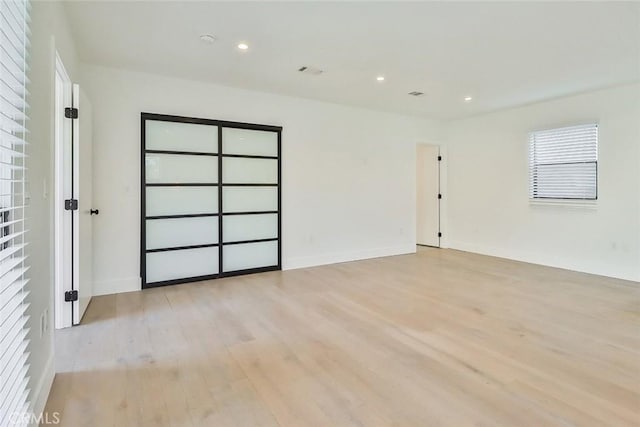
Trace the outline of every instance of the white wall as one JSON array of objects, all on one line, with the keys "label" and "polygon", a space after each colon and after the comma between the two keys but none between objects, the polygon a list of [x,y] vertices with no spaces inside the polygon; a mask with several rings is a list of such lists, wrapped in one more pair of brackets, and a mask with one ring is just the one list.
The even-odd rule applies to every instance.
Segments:
[{"label": "white wall", "polygon": [[[31,399],[35,411],[41,411],[44,407],[54,373],[53,332],[53,301],[54,279],[53,254],[53,158],[54,136],[53,110],[54,102],[55,50],[57,49],[72,79],[77,78],[78,64],[74,44],[69,32],[61,4],[56,2],[32,2],[31,23],[30,87],[28,134],[28,193],[30,197],[30,206],[27,212],[27,226],[31,243],[27,248],[30,270],[28,274],[31,280],[28,285],[30,291],[28,312],[30,316],[30,353]],[[40,318],[46,310],[49,329],[40,337]]]},{"label": "white wall", "polygon": [[[445,131],[448,139],[448,245],[453,248],[586,272],[640,281],[640,85],[631,85],[551,101],[447,123]],[[528,199],[528,131],[593,122],[599,123],[599,199],[593,207],[575,207],[531,204]]]},{"label": "white wall", "polygon": [[281,96],[147,74],[88,65],[83,68],[83,83],[94,108],[94,201],[101,214],[94,218],[94,293],[103,294],[139,289],[140,139],[140,112],[149,112],[267,124],[283,126],[283,268],[286,269],[415,251],[415,147],[417,142],[428,142],[439,135],[433,122],[425,120],[296,98]]},{"label": "white wall", "polygon": [[[415,236],[415,144],[442,140],[442,135],[436,122],[317,102],[94,66],[80,67],[61,5],[56,2],[32,2],[32,30],[29,168],[30,207],[28,224],[33,244],[29,246],[30,265],[31,387],[35,410],[42,410],[53,375],[53,141],[54,52],[57,48],[73,81],[80,78],[94,105],[94,200],[101,213],[95,219],[95,293],[100,294],[139,289],[139,113],[143,111],[280,125],[284,126],[283,145],[284,268],[291,268],[414,251]],[[442,214],[444,241],[455,248],[640,281],[640,86],[635,85],[592,93],[447,123],[448,148],[443,147],[445,196]],[[532,130],[592,121],[600,123],[600,198],[595,207],[531,206],[527,198],[527,133]],[[49,329],[41,338],[39,331],[40,316],[47,310]]]}]

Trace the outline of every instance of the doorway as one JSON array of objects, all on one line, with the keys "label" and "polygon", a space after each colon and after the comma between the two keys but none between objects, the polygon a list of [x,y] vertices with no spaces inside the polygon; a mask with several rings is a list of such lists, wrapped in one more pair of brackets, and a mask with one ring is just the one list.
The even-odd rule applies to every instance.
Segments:
[{"label": "doorway", "polygon": [[55,76],[54,112],[54,268],[54,290],[54,315],[55,327],[59,329],[79,324],[92,296],[93,283],[92,262],[92,215],[99,213],[92,208],[92,164],[91,107],[87,97],[77,84],[73,84],[59,56],[56,53]]},{"label": "doorway", "polygon": [[440,166],[442,158],[440,152],[440,147],[436,145],[418,144],[416,148],[416,204],[417,208],[416,219],[416,245],[423,246],[440,247],[441,234],[440,223],[440,207],[442,196],[440,189]]}]

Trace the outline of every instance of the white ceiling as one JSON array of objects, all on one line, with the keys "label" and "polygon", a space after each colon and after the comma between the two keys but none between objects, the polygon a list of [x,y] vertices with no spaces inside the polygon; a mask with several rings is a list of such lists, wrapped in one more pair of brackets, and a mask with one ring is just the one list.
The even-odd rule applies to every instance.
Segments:
[{"label": "white ceiling", "polygon": [[[66,7],[81,58],[86,62],[212,82],[227,85],[440,119],[455,118],[639,80],[640,76],[640,3],[538,2],[484,3],[436,2],[299,2],[113,2],[67,2]],[[321,76],[304,75],[296,70],[303,65],[326,69]],[[200,42],[199,34],[214,34],[219,40],[211,45]],[[251,49],[241,53],[235,46],[245,40]],[[406,94],[415,90],[425,92],[423,97],[411,97]],[[387,79],[380,84],[374,79],[382,73]],[[474,96],[471,103],[462,102],[465,95]]]}]

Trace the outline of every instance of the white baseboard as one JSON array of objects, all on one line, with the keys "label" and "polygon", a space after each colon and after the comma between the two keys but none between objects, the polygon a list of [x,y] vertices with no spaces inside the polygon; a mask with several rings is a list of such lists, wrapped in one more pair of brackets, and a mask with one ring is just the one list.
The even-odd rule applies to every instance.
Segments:
[{"label": "white baseboard", "polygon": [[[360,260],[374,258],[404,254],[415,253],[416,247],[412,242],[411,244],[357,251],[330,253],[317,256],[299,257],[283,260],[283,270],[287,270]],[[93,295],[97,296],[128,292],[141,290],[141,281],[139,277],[101,281],[95,281],[93,285]]]},{"label": "white baseboard", "polygon": [[131,277],[133,278],[129,278],[101,281],[94,281],[93,288],[93,295],[96,296],[114,294],[141,290],[141,279],[138,277]]},{"label": "white baseboard", "polygon": [[502,258],[517,261],[546,266],[556,268],[603,276],[632,281],[640,282],[640,277],[636,277],[617,273],[609,271],[602,271],[598,269],[581,266],[575,266],[560,262],[555,262],[542,259],[539,255],[532,253],[515,252],[508,250],[470,243],[458,241],[449,241],[449,248],[457,250]]},{"label": "white baseboard", "polygon": [[[39,380],[34,389],[29,411],[31,414],[35,414],[36,417],[44,412],[45,408],[55,375],[55,354],[52,350],[50,356],[46,363],[45,368]],[[38,426],[38,422],[34,420],[34,422],[30,424],[30,427],[34,427]]]},{"label": "white baseboard", "polygon": [[291,258],[283,260],[283,270],[289,270],[338,263],[390,256],[408,254],[416,252],[416,247],[414,243],[409,245],[405,245],[372,249],[357,251],[331,253],[313,256]]}]

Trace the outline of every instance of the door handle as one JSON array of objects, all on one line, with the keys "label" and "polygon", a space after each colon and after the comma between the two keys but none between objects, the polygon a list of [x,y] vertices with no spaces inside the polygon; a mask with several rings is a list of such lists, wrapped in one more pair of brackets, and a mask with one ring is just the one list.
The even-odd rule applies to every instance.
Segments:
[{"label": "door handle", "polygon": [[99,210],[97,209],[93,210],[95,209],[90,209],[90,215],[97,215],[99,214]]}]

